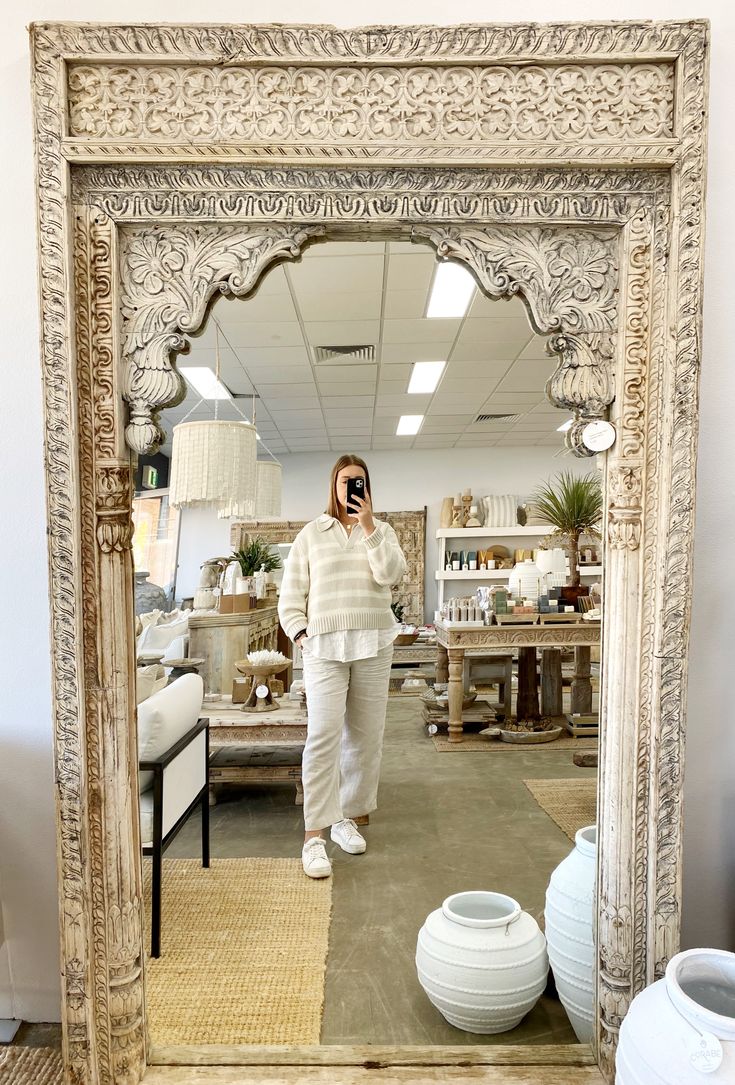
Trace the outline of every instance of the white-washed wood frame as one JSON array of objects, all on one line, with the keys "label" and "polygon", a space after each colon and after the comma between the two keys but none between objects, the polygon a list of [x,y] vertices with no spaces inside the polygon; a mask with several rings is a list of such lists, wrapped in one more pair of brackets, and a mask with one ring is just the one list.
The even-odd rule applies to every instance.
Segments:
[{"label": "white-washed wood frame", "polygon": [[154,449],[161,439],[157,412],[183,395],[173,356],[201,326],[217,291],[247,296],[268,268],[326,237],[413,237],[468,265],[489,297],[522,296],[535,327],[560,359],[547,394],[580,419],[568,441],[579,452],[582,421],[608,415],[617,428],[617,442],[607,457],[607,522],[600,798],[599,1010],[596,1058],[610,1081],[618,1026],[634,993],[659,976],[678,943],[680,900],[680,823],[699,369],[708,31],[706,23],[629,23],[442,27],[126,26],[36,24],[32,29],[53,656],[64,1045],[68,1081],[135,1085],[149,1062],[179,1062],[175,1080],[188,1080],[185,1065],[210,1061],[283,1063],[284,1080],[296,1080],[302,1063],[340,1064],[341,1081],[357,1080],[366,1064],[413,1065],[423,1081],[424,1065],[471,1065],[516,1067],[517,1081],[567,1081],[591,1081],[590,1057],[583,1048],[334,1049],[173,1052],[150,1049],[146,1041],[135,759],[130,452]]}]

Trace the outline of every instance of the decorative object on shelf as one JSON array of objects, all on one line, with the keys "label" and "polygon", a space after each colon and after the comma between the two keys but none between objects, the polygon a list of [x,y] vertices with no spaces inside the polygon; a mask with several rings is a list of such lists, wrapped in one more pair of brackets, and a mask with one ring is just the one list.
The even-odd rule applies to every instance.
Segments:
[{"label": "decorative object on shelf", "polygon": [[557,991],[580,1043],[591,1043],[593,1038],[595,1001],[594,988],[596,958],[594,937],[597,830],[595,824],[581,829],[576,834],[574,848],[552,873],[546,893],[545,926],[550,966],[554,975]]},{"label": "decorative object on shelf", "polygon": [[548,969],[545,939],[536,922],[513,898],[497,892],[473,891],[454,894],[428,916],[418,935],[416,962],[419,981],[429,999],[451,1025],[465,1031],[480,1034],[495,1034],[513,1029],[533,1007],[544,990]]},{"label": "decorative object on shelf", "polygon": [[245,712],[269,712],[280,708],[279,702],[274,699],[271,687],[275,675],[286,669],[290,662],[282,653],[273,651],[256,651],[248,655],[247,659],[235,663],[236,668],[241,674],[252,677],[252,682],[249,694],[241,709]]},{"label": "decorative object on shelf", "polygon": [[603,508],[603,498],[600,480],[597,473],[591,472],[584,476],[578,476],[570,472],[561,472],[554,480],[539,487],[533,496],[533,500],[540,512],[555,529],[550,538],[560,540],[568,551],[570,572],[570,584],[577,587],[580,583],[579,560],[579,541],[582,533],[600,539],[599,527]]},{"label": "decorative object on shelf", "polygon": [[691,949],[675,955],[668,963],[664,978],[652,984],[635,997],[622,1023],[616,1057],[616,1085],[701,1085],[702,1081],[717,1085],[731,1085],[735,1078],[735,953],[714,949]]},{"label": "decorative object on shelf", "polygon": [[545,527],[550,525],[535,503],[529,501],[518,506],[517,511],[517,520],[519,525],[530,527]]},{"label": "decorative object on shelf", "polygon": [[171,610],[171,601],[164,589],[148,580],[149,571],[140,570],[135,572],[135,615],[157,610],[167,612]]},{"label": "decorative object on shelf", "polygon": [[511,528],[518,525],[517,513],[518,497],[510,495],[488,495],[482,499],[482,505],[484,509],[484,526],[491,528]]},{"label": "decorative object on shelf", "polygon": [[250,538],[241,548],[233,553],[232,558],[239,563],[243,577],[251,577],[262,568],[267,573],[281,568],[282,564],[280,555],[272,549],[269,543],[260,536],[255,536]]},{"label": "decorative object on shelf", "polygon": [[508,579],[508,589],[511,594],[526,599],[532,600],[536,605],[545,585],[545,579],[542,575],[540,570],[532,558],[526,558],[522,561],[516,563]]},{"label": "decorative object on shelf", "polygon": [[211,559],[202,563],[199,583],[193,598],[193,609],[198,610],[216,610],[218,597],[218,585],[223,569],[222,559]]},{"label": "decorative object on shelf", "polygon": [[439,524],[440,528],[448,528],[452,526],[453,520],[453,508],[454,502],[452,497],[445,497],[442,502],[440,513]]},{"label": "decorative object on shelf", "polygon": [[461,520],[461,525],[463,528],[467,526],[470,518],[470,511],[472,504],[473,498],[470,490],[465,490],[461,496],[462,507]]},{"label": "decorative object on shelf", "polygon": [[463,527],[462,516],[462,511],[461,496],[459,499],[455,499],[453,506],[453,514],[451,524],[452,527]]},{"label": "decorative object on shelf", "polygon": [[165,665],[171,668],[168,680],[169,685],[178,678],[186,674],[192,673],[197,674],[200,666],[205,663],[204,657],[195,657],[193,658],[165,659]]},{"label": "decorative object on shelf", "polygon": [[470,505],[469,514],[465,527],[479,527],[483,526],[478,518],[478,506],[474,505]]},{"label": "decorative object on shelf", "polygon": [[558,725],[554,725],[552,721],[542,719],[527,726],[521,724],[513,725],[505,724],[499,729],[501,741],[508,743],[521,744],[537,744],[555,741],[561,736],[563,728]]},{"label": "decorative object on shelf", "polygon": [[399,624],[403,624],[403,617],[405,608],[400,602],[396,601],[391,603],[391,610],[396,620]]},{"label": "decorative object on shelf", "polygon": [[282,465],[276,459],[270,460],[257,460],[256,465],[256,494],[254,514],[256,518],[277,518],[281,516],[282,491]]}]

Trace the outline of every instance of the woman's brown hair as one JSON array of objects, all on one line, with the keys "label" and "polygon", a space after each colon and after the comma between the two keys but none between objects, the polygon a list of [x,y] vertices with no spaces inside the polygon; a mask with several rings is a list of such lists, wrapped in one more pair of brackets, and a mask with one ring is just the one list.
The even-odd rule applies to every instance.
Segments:
[{"label": "woman's brown hair", "polygon": [[372,500],[371,486],[369,472],[366,464],[361,458],[352,454],[345,454],[338,459],[331,472],[329,497],[326,513],[339,520],[340,512],[340,505],[337,497],[336,486],[339,473],[345,468],[351,466],[357,466],[363,470],[367,492]]}]

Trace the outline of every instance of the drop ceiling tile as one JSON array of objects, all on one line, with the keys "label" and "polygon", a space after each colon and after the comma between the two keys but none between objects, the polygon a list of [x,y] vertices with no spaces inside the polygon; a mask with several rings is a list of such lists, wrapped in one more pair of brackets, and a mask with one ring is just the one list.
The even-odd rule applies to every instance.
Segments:
[{"label": "drop ceiling tile", "polygon": [[489,412],[496,409],[521,413],[528,411],[538,404],[540,396],[538,392],[505,393],[495,392],[481,404],[481,412]]},{"label": "drop ceiling tile", "polygon": [[269,400],[281,398],[292,398],[304,396],[311,399],[317,399],[317,391],[316,386],[313,381],[304,381],[300,382],[293,382],[289,384],[277,383],[273,384],[267,383],[262,383],[258,385],[258,390],[261,396],[265,400]]},{"label": "drop ceiling tile", "polygon": [[330,451],[330,442],[326,439],[309,440],[288,441],[288,449],[293,452],[304,451]]},{"label": "drop ceiling tile", "polygon": [[319,391],[323,401],[326,398],[343,397],[348,396],[353,398],[359,396],[367,396],[372,397],[375,393],[375,381],[368,381],[366,382],[319,384]]},{"label": "drop ceiling tile", "polygon": [[372,408],[374,404],[374,395],[359,395],[353,396],[346,394],[347,395],[329,396],[322,396],[322,403],[325,409],[333,409]]},{"label": "drop ceiling tile", "polygon": [[448,393],[470,393],[475,392],[478,398],[486,397],[495,389],[498,383],[496,379],[478,376],[473,378],[454,377],[448,374],[442,381],[440,387],[442,395]]},{"label": "drop ceiling tile", "polygon": [[397,414],[376,417],[373,423],[372,431],[375,436],[386,436],[395,435],[399,418]]},{"label": "drop ceiling tile", "polygon": [[406,290],[421,290],[427,294],[430,286],[437,261],[433,251],[424,251],[402,254],[391,254],[388,261],[387,292]]},{"label": "drop ceiling tile", "polygon": [[388,245],[390,255],[401,254],[415,254],[413,255],[427,254],[436,259],[434,250],[430,245],[409,241],[391,241]]},{"label": "drop ceiling tile", "polygon": [[499,338],[487,337],[487,341],[472,341],[460,338],[457,342],[452,353],[452,362],[479,362],[491,363],[504,362],[509,366],[522,348],[525,340],[504,341]]},{"label": "drop ceiling tile", "polygon": [[272,387],[276,385],[283,386],[305,383],[313,383],[312,372],[310,367],[306,365],[300,366],[286,365],[282,366],[272,365],[274,366],[250,367],[247,371],[247,375],[255,387],[259,389],[264,386]]},{"label": "drop ceiling tile", "polygon": [[280,264],[270,268],[261,278],[257,286],[257,295],[264,294],[288,293],[288,287],[285,276],[284,269],[284,265]]},{"label": "drop ceiling tile", "polygon": [[263,399],[265,404],[274,419],[284,412],[302,412],[308,410],[314,410],[317,414],[321,415],[319,399],[316,395],[313,396],[306,395],[295,398],[283,396]]},{"label": "drop ceiling tile", "polygon": [[541,360],[553,358],[546,351],[545,347],[547,340],[544,336],[534,335],[524,348],[518,357],[523,360]]},{"label": "drop ceiling tile", "polygon": [[440,390],[435,395],[429,409],[429,413],[445,415],[468,412],[473,410],[478,413],[482,405],[483,397],[472,393],[445,393]]},{"label": "drop ceiling tile", "polygon": [[389,343],[383,342],[381,353],[381,361],[383,365],[404,364],[419,361],[441,360],[446,361],[453,346],[453,340],[438,340],[434,342],[430,342],[430,351],[426,342]]},{"label": "drop ceiling tile", "polygon": [[551,403],[543,395],[532,409],[533,415],[550,415],[554,417],[558,417],[560,420],[559,425],[563,421],[570,417],[569,413],[561,410]]},{"label": "drop ceiling tile", "polygon": [[432,399],[432,394],[409,394],[407,393],[402,395],[386,394],[379,392],[376,398],[376,405],[382,407],[389,407],[400,408],[400,413],[405,414],[417,414],[424,413]]},{"label": "drop ceiling tile", "polygon": [[456,435],[444,434],[425,434],[423,430],[414,438],[414,447],[426,449],[433,448],[449,448],[454,446],[456,439]]},{"label": "drop ceiling tile", "polygon": [[381,366],[379,374],[379,385],[386,381],[392,382],[399,380],[405,381],[407,385],[412,373],[413,365],[409,363],[394,363],[389,366]]},{"label": "drop ceiling tile", "polygon": [[301,294],[298,299],[298,303],[302,318],[305,322],[349,321],[380,320],[383,295],[380,290],[369,292],[341,293],[330,290],[314,294]]},{"label": "drop ceiling tile", "polygon": [[323,421],[322,411],[319,409],[306,409],[302,410],[286,409],[281,409],[271,412],[274,421],[279,429],[283,429],[284,422],[295,425],[301,422],[322,423]]},{"label": "drop ceiling tile", "polygon": [[[390,319],[383,322],[383,344],[388,345],[407,343],[419,344],[420,355],[408,360],[445,360],[442,352],[435,353],[434,344],[454,339],[461,324],[461,320],[435,319]],[[517,349],[521,350],[522,343]],[[432,356],[427,356],[427,351]]]},{"label": "drop ceiling tile", "polygon": [[314,346],[322,345],[339,346],[377,344],[380,336],[380,321],[358,320],[353,321],[309,322],[305,324],[308,341]]},{"label": "drop ceiling tile", "polygon": [[462,433],[467,426],[471,424],[475,416],[474,413],[445,416],[441,415],[428,414],[422,428],[422,432],[427,433],[453,433],[458,434]]},{"label": "drop ceiling tile", "polygon": [[399,290],[387,291],[385,299],[384,315],[385,319],[424,319],[427,302],[427,290],[408,290]]},{"label": "drop ceiling tile", "polygon": [[272,293],[258,293],[248,298],[223,298],[216,302],[213,312],[214,319],[219,323],[222,333],[229,338],[232,327],[244,323],[259,323],[265,321],[276,322],[293,322],[297,320],[297,316],[293,301],[284,284],[284,292]]},{"label": "drop ceiling tile", "polygon": [[362,426],[351,425],[337,425],[328,427],[329,437],[369,436],[373,433],[370,425]]},{"label": "drop ceiling tile", "polygon": [[376,449],[397,449],[403,451],[410,449],[412,442],[412,436],[398,437],[392,437],[373,437],[372,446]]},{"label": "drop ceiling tile", "polygon": [[304,296],[325,293],[339,293],[343,294],[365,292],[380,293],[382,289],[384,258],[382,254],[378,252],[347,255],[343,254],[319,258],[317,250],[312,249],[313,257],[306,256],[300,263],[288,265],[287,276],[291,282],[296,296],[300,304]]},{"label": "drop ceiling tile", "polygon": [[300,326],[296,321],[273,324],[269,322],[232,324],[228,331],[228,341],[239,355],[241,347],[251,349],[274,347],[292,347],[303,346],[303,338]]},{"label": "drop ceiling tile", "polygon": [[542,361],[525,360],[515,362],[502,379],[497,388],[498,392],[516,392],[537,391],[542,394],[547,381],[556,367],[554,359],[548,358]]},{"label": "drop ceiling tile", "polygon": [[456,447],[488,447],[499,442],[496,434],[487,433],[489,434],[483,434],[463,435],[458,438],[456,442]]},{"label": "drop ceiling tile", "polygon": [[329,408],[324,410],[324,416],[328,425],[334,422],[339,422],[343,420],[346,422],[354,422],[358,424],[368,423],[372,420],[373,414],[372,408],[367,409],[351,408]]},{"label": "drop ceiling tile", "polygon": [[262,370],[274,366],[280,367],[287,366],[298,366],[310,368],[310,361],[308,349],[302,342],[299,346],[241,346],[237,348],[237,354],[242,366],[248,373]]},{"label": "drop ceiling tile", "polygon": [[476,293],[468,313],[468,320],[482,319],[500,322],[509,325],[515,325],[528,330],[529,335],[532,330],[524,304],[520,298],[504,299],[493,299],[483,295],[478,289]]},{"label": "drop ceiling tile", "polygon": [[306,258],[310,259],[315,258],[355,256],[363,256],[367,254],[371,255],[384,253],[387,243],[383,241],[361,241],[356,242],[336,241],[316,242],[307,249]]},{"label": "drop ceiling tile", "polygon": [[[388,379],[381,380],[378,385],[378,393],[387,395],[400,396],[407,394],[408,378],[403,379],[393,380]],[[389,372],[393,370],[392,366]]]},{"label": "drop ceiling tile", "polygon": [[352,381],[363,381],[374,380],[377,376],[378,364],[354,364],[350,363],[338,364],[328,364],[318,363],[313,370],[319,383],[330,382],[348,383]]}]

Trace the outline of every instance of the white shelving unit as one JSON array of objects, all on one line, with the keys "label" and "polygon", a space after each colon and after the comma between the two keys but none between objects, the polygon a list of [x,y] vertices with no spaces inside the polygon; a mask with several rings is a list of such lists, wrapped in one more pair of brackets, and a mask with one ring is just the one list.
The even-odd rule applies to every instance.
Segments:
[{"label": "white shelving unit", "polygon": [[[514,525],[509,527],[497,528],[482,527],[462,528],[437,528],[436,537],[439,542],[439,567],[435,573],[435,578],[438,583],[438,610],[442,607],[445,595],[445,581],[464,581],[468,587],[462,591],[468,594],[474,590],[473,586],[489,581],[507,582],[511,571],[507,569],[481,570],[453,570],[449,571],[445,569],[447,549],[454,549],[447,546],[447,540],[479,541],[484,540],[502,540],[511,543],[515,540],[520,543],[525,539],[541,540],[552,530],[549,526],[533,527]],[[510,550],[520,547],[509,545]]]},{"label": "white shelving unit", "polygon": [[[445,595],[444,583],[448,581],[463,581],[478,584],[488,581],[508,582],[511,569],[479,570],[446,570],[447,540],[506,540],[510,543],[515,540],[531,539],[540,540],[549,534],[553,529],[549,526],[514,526],[504,528],[475,527],[471,528],[440,528],[436,530],[436,539],[440,542],[439,553],[439,567],[435,572],[435,578],[438,583],[438,602],[437,609],[441,609]],[[578,567],[583,580],[597,579],[602,576],[602,565],[586,565]],[[467,593],[472,592],[472,588],[468,586]],[[521,548],[509,545],[509,549]]]}]

